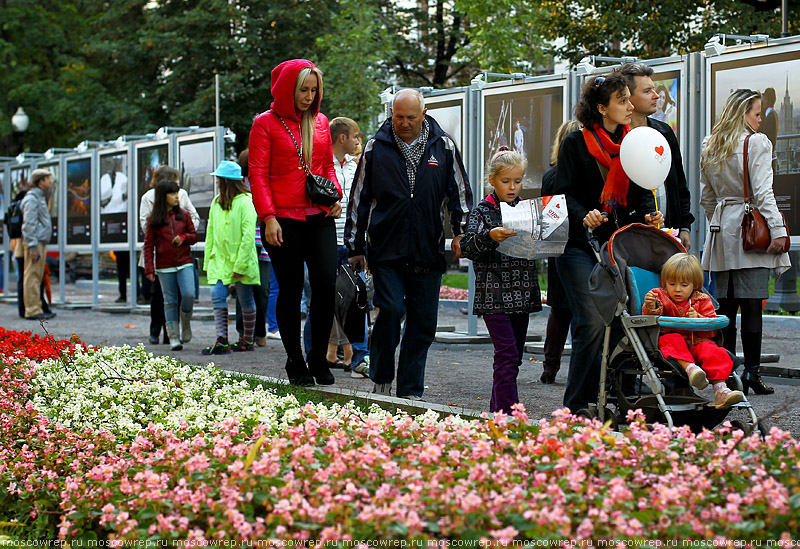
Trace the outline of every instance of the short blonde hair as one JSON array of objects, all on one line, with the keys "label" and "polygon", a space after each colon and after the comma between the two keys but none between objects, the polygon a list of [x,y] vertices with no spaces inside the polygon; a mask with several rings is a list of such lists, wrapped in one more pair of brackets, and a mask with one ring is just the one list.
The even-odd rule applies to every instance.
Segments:
[{"label": "short blonde hair", "polygon": [[667,281],[687,282],[693,285],[695,289],[703,289],[704,275],[702,267],[698,259],[693,255],[686,253],[677,253],[669,258],[664,264],[661,271],[661,286],[665,288]]}]

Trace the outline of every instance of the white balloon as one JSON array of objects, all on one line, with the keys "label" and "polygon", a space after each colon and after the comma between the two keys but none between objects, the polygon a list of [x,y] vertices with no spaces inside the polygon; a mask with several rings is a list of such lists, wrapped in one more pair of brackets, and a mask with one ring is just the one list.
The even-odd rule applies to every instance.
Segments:
[{"label": "white balloon", "polygon": [[646,189],[652,190],[662,186],[670,170],[671,164],[671,150],[665,137],[657,130],[648,126],[640,126],[630,131],[623,139],[620,149],[620,160],[623,168],[630,179],[638,185]]}]

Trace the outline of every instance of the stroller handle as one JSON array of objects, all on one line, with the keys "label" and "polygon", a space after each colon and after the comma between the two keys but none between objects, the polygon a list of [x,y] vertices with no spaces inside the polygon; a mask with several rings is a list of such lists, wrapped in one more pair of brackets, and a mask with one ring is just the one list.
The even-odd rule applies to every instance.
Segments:
[{"label": "stroller handle", "polygon": [[[601,262],[600,251],[601,247],[597,239],[594,235],[593,231],[594,229],[587,227],[586,229],[587,239],[591,248],[594,252],[598,262]],[[602,212],[601,215],[604,219],[608,218],[608,212]]]}]

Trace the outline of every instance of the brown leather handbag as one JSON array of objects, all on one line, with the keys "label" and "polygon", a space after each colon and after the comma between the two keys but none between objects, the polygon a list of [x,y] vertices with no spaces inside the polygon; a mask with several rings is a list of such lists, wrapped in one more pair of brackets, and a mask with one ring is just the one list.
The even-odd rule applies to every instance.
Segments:
[{"label": "brown leather handbag", "polygon": [[[742,243],[744,251],[755,251],[764,252],[769,246],[771,242],[770,230],[765,218],[750,202],[748,156],[748,151],[750,135],[745,138],[743,149],[744,167],[743,165],[744,181],[744,216],[741,224],[742,230]],[[787,236],[783,250],[778,253],[783,253],[788,252],[790,245],[789,233],[787,228]],[[786,226],[785,216],[781,213],[784,225]]]}]

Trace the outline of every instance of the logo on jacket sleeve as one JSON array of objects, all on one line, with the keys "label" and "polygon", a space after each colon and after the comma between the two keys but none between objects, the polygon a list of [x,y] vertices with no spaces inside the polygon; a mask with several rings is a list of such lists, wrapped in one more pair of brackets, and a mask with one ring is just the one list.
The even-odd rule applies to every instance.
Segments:
[{"label": "logo on jacket sleeve", "polygon": [[439,165],[438,161],[433,154],[432,154],[428,160],[428,165],[433,166],[437,166]]}]

